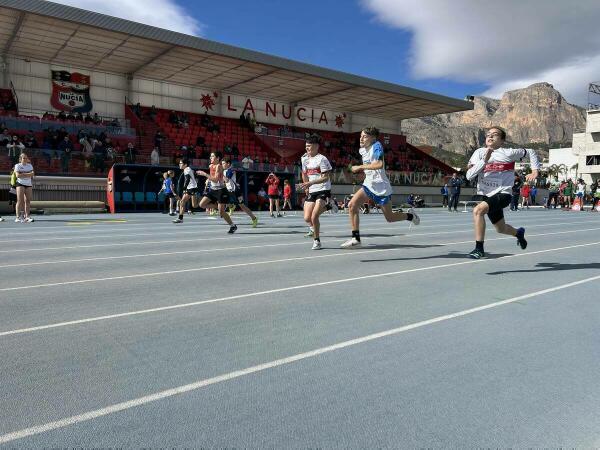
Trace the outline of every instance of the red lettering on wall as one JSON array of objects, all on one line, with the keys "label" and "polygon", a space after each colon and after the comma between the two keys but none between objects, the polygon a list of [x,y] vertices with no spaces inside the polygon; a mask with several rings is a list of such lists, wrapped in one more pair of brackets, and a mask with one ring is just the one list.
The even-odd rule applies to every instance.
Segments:
[{"label": "red lettering on wall", "polygon": [[286,116],[285,109],[285,105],[282,104],[281,106],[282,114],[285,119],[290,119],[292,114],[292,108],[290,105],[289,110],[288,116],[287,114]]},{"label": "red lettering on wall", "polygon": [[298,108],[296,113],[298,120],[303,121],[307,120],[306,119],[305,117],[301,117],[300,113],[301,111],[305,112],[307,110],[303,107],[299,107],[301,108]]},{"label": "red lettering on wall", "polygon": [[250,99],[247,99],[244,107],[243,112],[245,114],[247,110],[251,110],[254,117],[255,113],[255,112],[252,104]]},{"label": "red lettering on wall", "polygon": [[228,111],[237,111],[237,108],[233,108],[231,105],[231,96],[228,95],[227,98],[227,103]]},{"label": "red lettering on wall", "polygon": [[327,125],[328,123],[328,122],[325,111],[323,111],[321,115],[318,123],[320,124],[323,120]]},{"label": "red lettering on wall", "polygon": [[274,118],[275,116],[276,118],[276,103],[273,104],[273,106],[272,108],[269,102],[266,102],[265,110],[266,112],[266,117],[270,117],[269,116],[270,111]]}]

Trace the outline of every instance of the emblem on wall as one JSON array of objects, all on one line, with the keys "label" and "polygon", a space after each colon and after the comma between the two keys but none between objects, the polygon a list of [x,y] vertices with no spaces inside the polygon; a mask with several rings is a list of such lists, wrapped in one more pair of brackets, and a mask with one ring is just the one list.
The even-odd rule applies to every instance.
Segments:
[{"label": "emblem on wall", "polygon": [[90,95],[90,77],[76,72],[58,71],[52,71],[52,86],[51,105],[56,109],[60,111],[77,112],[85,113],[92,110],[92,101]]}]

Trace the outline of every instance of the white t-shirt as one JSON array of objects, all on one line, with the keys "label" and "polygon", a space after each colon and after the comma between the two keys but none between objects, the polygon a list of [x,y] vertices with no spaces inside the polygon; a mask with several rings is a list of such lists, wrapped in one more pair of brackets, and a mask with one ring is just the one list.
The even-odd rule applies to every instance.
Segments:
[{"label": "white t-shirt", "polygon": [[[319,153],[313,157],[308,156],[308,154],[303,155],[301,159],[302,165],[302,172],[307,175],[309,181],[312,181],[316,179],[321,178],[323,173],[332,171],[332,166],[326,157]],[[323,183],[314,184],[309,187],[309,193],[317,192],[327,190],[331,190],[331,183],[329,179]]]},{"label": "white t-shirt", "polygon": [[[19,163],[14,166],[14,171],[17,173],[24,173],[33,172],[33,168],[31,164],[29,163],[23,164]],[[21,177],[17,176],[17,182],[22,185],[28,186],[32,186],[32,178],[28,177]]]},{"label": "white t-shirt", "polygon": [[364,170],[365,178],[362,184],[374,194],[381,197],[386,197],[392,194],[392,187],[385,171],[384,151],[381,143],[377,141],[369,148],[360,148],[359,152],[365,165],[369,164],[380,159],[384,164],[381,169],[371,170]]},{"label": "white t-shirt", "polygon": [[224,179],[225,185],[226,187],[229,192],[235,192],[237,187],[236,178],[236,173],[231,167],[224,171]]},{"label": "white t-shirt", "polygon": [[184,175],[189,176],[190,180],[188,184],[186,189],[188,190],[190,189],[194,189],[198,187],[194,171],[191,167],[187,166],[184,170]]},{"label": "white t-shirt", "polygon": [[467,172],[467,179],[472,180],[478,177],[477,193],[489,197],[499,193],[512,194],[512,187],[514,183],[514,162],[521,161],[524,157],[528,156],[531,164],[531,168],[539,170],[541,166],[535,151],[531,149],[524,149],[500,148],[493,151],[488,162],[483,161],[488,150],[483,147],[476,150],[471,157],[468,164],[472,166]]}]

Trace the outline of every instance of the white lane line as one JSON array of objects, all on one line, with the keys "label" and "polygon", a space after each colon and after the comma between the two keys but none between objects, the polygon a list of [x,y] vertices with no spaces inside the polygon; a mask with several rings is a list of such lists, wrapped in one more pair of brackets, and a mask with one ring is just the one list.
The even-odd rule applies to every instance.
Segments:
[{"label": "white lane line", "polygon": [[[161,256],[168,256],[184,254],[190,254],[212,252],[230,250],[236,250],[269,247],[307,245],[306,242],[295,242],[291,243],[287,242],[279,243],[248,246],[240,246],[225,248],[222,247],[210,249],[178,251],[141,254],[101,257],[95,257],[65,260],[40,261],[27,263],[16,263],[0,265],[0,268],[11,268],[44,265],[61,264],[77,262],[87,262],[135,258]],[[441,232],[423,233],[410,233],[408,236],[412,237],[417,236],[430,236],[448,234],[452,234],[473,233],[471,229],[459,231],[454,230]],[[529,228],[536,228],[553,226],[558,224],[544,224],[540,225],[527,226]],[[327,240],[327,243],[344,242],[347,238]],[[380,231],[388,228],[377,228],[372,231]],[[598,228],[582,230],[580,231],[598,230]],[[389,237],[381,237],[381,239],[386,239]],[[227,238],[218,238],[222,240]],[[370,238],[374,240],[379,238]]]},{"label": "white lane line", "polygon": [[576,248],[586,247],[600,244],[600,242],[596,242],[542,250],[514,255],[510,255],[495,259],[467,260],[457,263],[453,263],[409,269],[391,272],[368,275],[351,278],[347,278],[287,287],[211,299],[172,305],[109,315],[99,316],[69,321],[31,327],[0,332],[0,337],[21,334],[55,328],[71,326],[86,323],[101,321],[146,314],[179,309],[246,298],[264,296],[272,294],[322,286],[359,281],[367,279],[379,278],[438,269],[492,261],[508,258],[521,257]]},{"label": "white lane line", "polygon": [[323,355],[328,353],[362,344],[442,322],[463,317],[509,304],[599,280],[600,275],[541,290],[496,302],[436,317],[418,322],[344,341],[331,345],[300,353],[213,377],[200,380],[195,382],[156,392],[151,394],[90,411],[43,424],[0,435],[0,444],[4,444],[31,436],[59,429],[137,407],[220,383],[267,370]]},{"label": "white lane line", "polygon": [[[0,288],[0,292],[25,290],[29,289],[81,284],[98,282],[150,277],[154,277],[185,273],[206,271],[251,266],[265,265],[284,262],[311,260],[337,257],[350,256],[367,253],[379,253],[406,250],[404,247],[388,249],[346,250],[336,253],[315,256],[297,257],[259,261],[255,261],[224,265],[156,272],[109,277],[48,283],[33,285],[18,286],[5,288]],[[531,235],[529,237],[543,236],[563,234],[578,233],[585,231],[593,231],[600,230],[600,228],[593,228],[591,229],[581,229]],[[472,243],[472,239],[467,241],[463,241],[443,243],[435,243],[436,246],[445,246]],[[514,236],[505,237],[489,239],[486,241],[514,239]],[[596,245],[596,243],[582,245]],[[538,252],[529,252],[529,254],[534,254]]]}]

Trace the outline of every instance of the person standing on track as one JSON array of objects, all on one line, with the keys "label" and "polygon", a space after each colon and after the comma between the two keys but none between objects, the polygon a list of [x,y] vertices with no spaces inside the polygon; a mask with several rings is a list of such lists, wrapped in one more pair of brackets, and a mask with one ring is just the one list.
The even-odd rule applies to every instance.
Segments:
[{"label": "person standing on track", "polygon": [[364,164],[351,167],[353,173],[364,172],[365,176],[362,187],[354,195],[349,204],[349,215],[352,232],[352,237],[341,245],[341,248],[352,248],[359,247],[361,243],[359,228],[359,219],[360,207],[365,203],[372,201],[379,206],[387,222],[409,221],[416,225],[420,223],[420,217],[411,209],[406,213],[400,212],[393,212],[391,201],[392,187],[385,170],[383,145],[378,141],[379,131],[376,127],[366,127],[361,131],[360,140],[360,154]]},{"label": "person standing on track", "polygon": [[469,161],[468,165],[467,180],[472,181],[477,179],[477,194],[483,196],[483,201],[474,208],[473,212],[476,247],[467,256],[474,259],[484,258],[485,215],[487,214],[498,233],[515,236],[518,244],[524,250],[527,246],[527,242],[524,237],[525,233],[525,228],[516,229],[510,225],[505,223],[503,209],[511,204],[513,186],[515,181],[514,166],[516,161],[521,161],[525,156],[529,156],[532,172],[526,176],[526,181],[533,183],[539,174],[540,164],[536,152],[531,149],[511,149],[502,147],[506,138],[506,132],[498,127],[491,127],[486,134],[486,146],[475,151]]},{"label": "person standing on track", "polygon": [[15,211],[16,217],[15,222],[28,223],[34,222],[34,219],[30,215],[30,204],[32,197],[32,182],[34,175],[34,171],[28,156],[27,154],[21,153],[18,160],[19,161],[14,167],[14,171],[16,174],[16,192],[17,196],[16,213]]},{"label": "person standing on track", "polygon": [[450,191],[450,200],[448,204],[448,211],[450,212],[453,210],[458,213],[457,209],[458,203],[460,196],[461,191],[462,181],[458,176],[456,172],[454,172],[448,183]]},{"label": "person standing on track", "polygon": [[175,204],[176,200],[174,191],[173,180],[174,174],[173,170],[169,170],[163,174],[164,181],[161,189],[158,194],[164,193],[165,197],[165,203],[163,207],[164,212],[167,202],[169,205],[169,216],[175,216]]},{"label": "person standing on track", "polygon": [[280,180],[272,171],[268,176],[265,182],[268,186],[268,190],[267,190],[269,201],[269,209],[271,217],[275,217],[274,210],[274,206],[275,206],[277,217],[281,217],[280,208],[279,189]]},{"label": "person standing on track", "polygon": [[304,205],[304,219],[309,225],[313,233],[313,250],[319,250],[322,248],[320,240],[320,222],[319,217],[325,210],[331,196],[331,185],[330,176],[332,167],[328,159],[323,155],[319,153],[320,136],[313,134],[306,139],[306,157],[302,157],[302,174],[303,182],[298,185],[299,189],[305,190],[307,194]]},{"label": "person standing on track", "polygon": [[229,157],[224,157],[222,163],[224,174],[224,182],[229,194],[229,203],[233,205],[234,211],[236,206],[239,206],[241,210],[245,212],[251,219],[252,227],[256,228],[258,223],[258,219],[248,207],[244,203],[242,194],[239,186],[236,181],[236,173],[232,167]]},{"label": "person standing on track", "polygon": [[284,200],[282,208],[283,213],[285,214],[285,210],[286,206],[287,205],[290,211],[292,210],[292,206],[291,202],[292,192],[291,186],[289,180],[284,180],[283,198]]},{"label": "person standing on track", "polygon": [[237,230],[237,226],[233,222],[226,210],[226,206],[229,200],[229,192],[225,186],[223,166],[221,161],[223,156],[221,152],[217,151],[211,153],[210,158],[209,173],[200,170],[195,173],[207,178],[209,182],[210,191],[204,195],[200,202],[200,208],[214,208],[218,209],[221,218],[223,218],[230,227],[228,233],[233,234]]}]

